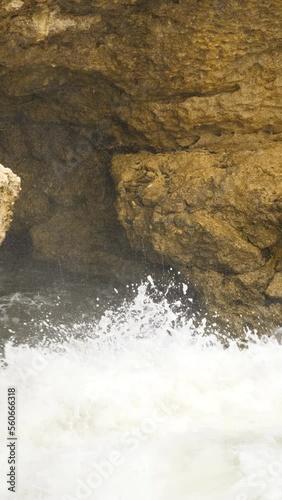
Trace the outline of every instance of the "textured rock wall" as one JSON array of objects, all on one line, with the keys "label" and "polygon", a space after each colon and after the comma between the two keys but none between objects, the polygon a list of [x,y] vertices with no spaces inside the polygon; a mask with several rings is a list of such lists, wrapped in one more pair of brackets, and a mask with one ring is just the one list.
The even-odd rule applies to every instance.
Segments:
[{"label": "textured rock wall", "polygon": [[119,194],[117,205],[118,212],[133,247],[146,252],[151,260],[159,260],[161,256],[164,261],[180,270],[183,277],[187,278],[199,292],[205,305],[210,312],[224,314],[225,318],[237,325],[243,322],[251,326],[264,323],[280,323],[282,310],[282,142],[261,142],[257,139],[248,143],[233,145],[232,151],[215,145],[213,152],[195,147],[188,152],[158,154],[144,153],[115,156],[113,162],[113,173]]},{"label": "textured rock wall", "polygon": [[20,178],[14,174],[9,168],[5,168],[0,164],[0,244],[2,243],[5,237],[6,233],[9,228],[12,218],[12,214],[13,206],[18,196],[20,189]]},{"label": "textured rock wall", "polygon": [[282,10],[280,0],[155,0],[99,0],[94,2],[87,0],[2,0],[0,10],[0,100],[3,113],[22,111],[34,120],[64,122],[96,128],[113,144],[162,149],[187,147],[208,130],[218,133],[250,133],[263,130],[267,133],[282,133],[281,108],[281,38]]}]

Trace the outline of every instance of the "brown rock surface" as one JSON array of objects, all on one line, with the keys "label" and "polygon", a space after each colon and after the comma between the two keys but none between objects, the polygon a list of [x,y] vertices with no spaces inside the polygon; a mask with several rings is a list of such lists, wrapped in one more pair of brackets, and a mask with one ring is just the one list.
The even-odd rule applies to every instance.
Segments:
[{"label": "brown rock surface", "polygon": [[277,272],[274,276],[266,290],[266,295],[274,299],[282,300],[282,273]]},{"label": "brown rock surface", "polygon": [[26,231],[31,237],[35,255],[41,259],[58,260],[71,270],[106,276],[118,276],[123,279],[128,271],[128,278],[134,279],[134,274],[141,271],[131,262],[132,253],[122,227],[118,221],[114,207],[115,193],[109,171],[110,155],[105,151],[98,151],[95,147],[95,141],[89,130],[66,127],[47,123],[40,127],[25,120],[13,126],[7,122],[0,130],[0,148],[3,160],[7,163],[10,158],[14,157],[14,167],[21,177],[22,183],[22,194],[15,208],[15,218],[12,230],[21,232]]},{"label": "brown rock surface", "polygon": [[189,152],[159,154],[143,153],[114,156],[112,169],[118,192],[117,208],[120,219],[126,230],[132,246],[136,249],[145,251],[153,261],[161,257],[168,263],[179,269],[201,294],[204,303],[211,312],[225,312],[227,318],[235,318],[236,322],[242,315],[246,324],[272,319],[275,313],[279,324],[282,311],[281,266],[282,218],[282,146],[280,142],[269,144],[259,144],[253,141],[246,150],[244,144],[227,152],[220,150],[212,152],[195,148]]},{"label": "brown rock surface", "polygon": [[0,165],[0,244],[2,243],[5,237],[6,233],[9,228],[12,218],[13,206],[19,194],[20,188],[20,178],[14,174],[11,170]]},{"label": "brown rock surface", "polygon": [[88,0],[2,0],[0,10],[0,101],[3,115],[21,111],[33,120],[71,123],[96,128],[115,145],[168,149],[188,146],[209,130],[218,133],[252,133],[262,130],[272,133],[282,133],[281,106],[282,91],[281,68],[282,64],[281,41],[282,11],[280,0],[249,0],[245,1],[199,0],[101,0],[93,2]]}]

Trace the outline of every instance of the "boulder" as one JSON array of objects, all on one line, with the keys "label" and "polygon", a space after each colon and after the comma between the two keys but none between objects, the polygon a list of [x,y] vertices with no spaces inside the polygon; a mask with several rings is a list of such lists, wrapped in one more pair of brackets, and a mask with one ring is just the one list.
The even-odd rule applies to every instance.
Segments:
[{"label": "boulder", "polygon": [[0,244],[2,243],[9,228],[12,219],[13,211],[13,207],[16,200],[19,194],[20,190],[20,178],[13,173],[9,168],[6,168],[2,165],[0,165]]},{"label": "boulder", "polygon": [[252,325],[269,321],[275,314],[278,324],[282,319],[282,299],[281,280],[282,258],[282,146],[280,142],[270,144],[253,142],[247,146],[242,144],[227,150],[215,146],[213,151],[195,148],[190,151],[159,154],[145,152],[113,156],[112,171],[118,192],[117,211],[133,248],[146,253],[147,257],[153,261],[164,261],[178,269],[199,293],[205,308],[214,314],[225,315],[226,319],[233,318],[236,325],[243,316],[245,324]]}]

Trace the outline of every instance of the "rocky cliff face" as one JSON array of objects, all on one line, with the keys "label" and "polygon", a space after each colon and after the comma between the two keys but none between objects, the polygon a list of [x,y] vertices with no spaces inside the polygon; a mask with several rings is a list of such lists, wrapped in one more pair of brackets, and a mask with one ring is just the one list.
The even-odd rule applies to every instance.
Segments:
[{"label": "rocky cliff face", "polygon": [[12,214],[13,206],[18,196],[20,189],[20,180],[18,176],[14,175],[12,171],[8,168],[4,168],[1,164],[0,166],[0,246],[3,241],[5,237],[6,233],[9,228],[12,218]]},{"label": "rocky cliff face", "polygon": [[8,114],[21,111],[35,121],[66,122],[82,126],[90,126],[114,144],[163,149],[187,147],[209,130],[215,133],[250,133],[262,130],[268,133],[282,133],[281,112],[281,35],[282,13],[280,0],[223,0],[106,0],[2,0],[0,11],[1,35],[0,58],[1,105]]},{"label": "rocky cliff face", "polygon": [[[15,214],[14,230],[27,231],[31,236],[36,253],[43,258],[61,259],[75,269],[112,274],[134,258],[114,208],[116,196],[110,175],[111,154],[119,154],[114,163],[114,174],[119,190],[119,217],[134,248],[140,248],[140,240],[146,238],[148,259],[163,259],[182,270],[212,307],[222,310],[224,303],[233,308],[248,298],[248,307],[262,315],[261,309],[278,317],[280,304],[279,279],[279,193],[271,189],[271,179],[276,186],[281,166],[282,113],[281,42],[282,9],[280,0],[155,0],[2,0],[0,8],[0,160],[16,166],[23,180],[23,192]],[[136,170],[135,161],[141,161],[142,167],[130,188],[126,182]],[[130,199],[137,207],[133,215],[122,190],[125,185]],[[136,232],[138,215],[144,235]],[[140,194],[139,179],[149,190]],[[135,158],[121,155],[135,152],[142,155]],[[148,178],[152,173],[153,187],[148,188]],[[154,167],[150,174],[147,168],[147,161]],[[175,167],[169,174],[170,161]],[[161,214],[156,222],[154,212]]]},{"label": "rocky cliff face", "polygon": [[269,144],[257,141],[232,146],[232,151],[215,145],[213,152],[196,148],[191,151],[156,155],[149,153],[115,156],[113,163],[113,171],[119,194],[117,206],[120,219],[126,229],[133,248],[146,251],[150,260],[159,260],[161,255],[164,261],[180,270],[182,275],[190,281],[199,292],[204,304],[215,314],[224,312],[226,318],[238,324],[241,318],[251,326],[281,317],[282,285],[282,162],[282,143]]}]

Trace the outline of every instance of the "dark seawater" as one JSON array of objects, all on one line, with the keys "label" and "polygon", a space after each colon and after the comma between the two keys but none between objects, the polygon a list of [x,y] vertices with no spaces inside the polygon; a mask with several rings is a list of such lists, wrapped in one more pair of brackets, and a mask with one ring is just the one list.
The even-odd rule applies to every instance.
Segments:
[{"label": "dark seawater", "polygon": [[[19,250],[12,253],[3,248],[0,253],[0,317],[1,339],[0,371],[0,500],[183,500],[282,500],[282,346],[272,337],[267,340],[250,336],[248,348],[242,350],[234,340],[225,348],[215,335],[207,335],[205,321],[196,324],[188,309],[193,302],[185,286],[156,286],[150,275],[144,283],[127,287],[66,273],[60,266],[37,262]],[[7,389],[12,386],[17,390],[17,492],[12,494],[7,488],[8,459],[7,436]]]},{"label": "dark seawater", "polygon": [[37,344],[43,337],[52,338],[57,328],[68,330],[73,329],[74,324],[92,321],[99,318],[105,309],[118,304],[122,300],[122,296],[130,295],[131,286],[117,287],[117,283],[111,283],[98,279],[73,274],[66,271],[59,263],[55,264],[43,262],[33,259],[25,247],[22,252],[4,248],[4,250],[0,250],[0,342],[2,346],[8,339],[12,339],[17,343]]}]

